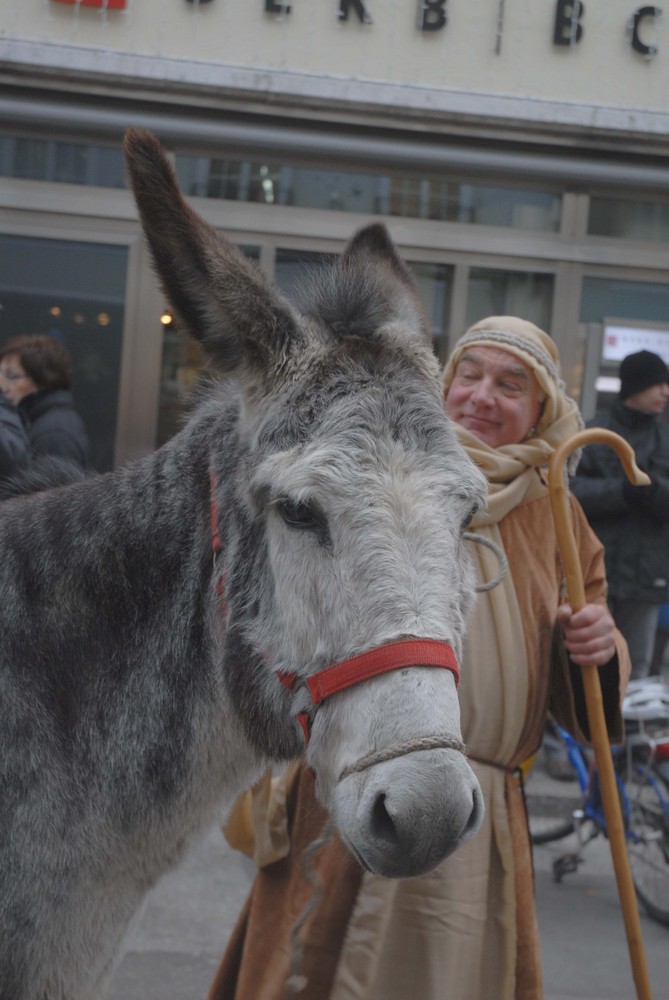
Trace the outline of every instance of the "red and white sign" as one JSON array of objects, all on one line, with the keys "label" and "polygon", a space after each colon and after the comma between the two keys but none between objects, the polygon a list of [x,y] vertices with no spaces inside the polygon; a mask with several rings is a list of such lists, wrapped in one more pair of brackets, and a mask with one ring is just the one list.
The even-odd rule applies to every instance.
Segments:
[{"label": "red and white sign", "polygon": [[71,5],[76,5],[111,10],[125,9],[127,5],[127,0],[52,0],[52,2],[63,3]]},{"label": "red and white sign", "polygon": [[629,354],[642,350],[647,350],[657,354],[667,363],[669,363],[669,328],[636,326],[611,323],[605,323],[602,350],[602,359],[609,361],[620,361]]}]

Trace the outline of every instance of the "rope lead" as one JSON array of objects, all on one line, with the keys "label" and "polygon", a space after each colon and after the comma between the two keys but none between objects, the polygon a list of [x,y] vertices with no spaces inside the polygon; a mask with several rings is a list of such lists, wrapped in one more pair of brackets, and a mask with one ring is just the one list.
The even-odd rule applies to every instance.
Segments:
[{"label": "rope lead", "polygon": [[500,569],[498,575],[488,582],[476,586],[476,592],[486,592],[491,590],[498,586],[506,576],[508,572],[508,561],[503,549],[499,545],[488,538],[473,532],[466,531],[462,536],[466,539],[482,545],[492,551],[496,557],[498,561]]}]

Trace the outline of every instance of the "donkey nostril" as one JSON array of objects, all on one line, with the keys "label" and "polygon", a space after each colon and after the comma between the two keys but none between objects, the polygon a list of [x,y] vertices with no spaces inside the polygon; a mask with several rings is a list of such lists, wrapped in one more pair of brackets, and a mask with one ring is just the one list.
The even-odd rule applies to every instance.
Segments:
[{"label": "donkey nostril", "polygon": [[463,832],[465,836],[477,830],[481,821],[483,813],[483,804],[480,792],[476,789],[473,793],[472,798],[473,798],[472,809],[468,820]]},{"label": "donkey nostril", "polygon": [[374,836],[380,840],[395,844],[398,842],[398,835],[393,821],[385,807],[386,793],[379,793],[374,803],[371,819],[371,829]]}]

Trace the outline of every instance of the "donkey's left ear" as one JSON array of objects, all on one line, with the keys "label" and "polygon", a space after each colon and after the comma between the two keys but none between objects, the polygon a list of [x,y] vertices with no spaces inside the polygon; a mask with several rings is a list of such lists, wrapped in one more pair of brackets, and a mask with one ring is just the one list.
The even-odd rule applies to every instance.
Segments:
[{"label": "donkey's left ear", "polygon": [[373,266],[381,279],[384,293],[394,318],[402,323],[406,329],[431,344],[432,338],[430,327],[419,299],[413,274],[398,252],[385,225],[381,223],[374,223],[357,231],[348,244],[342,257],[342,264],[353,269]]},{"label": "donkey's left ear", "polygon": [[233,244],[202,219],[182,198],[174,170],[159,142],[150,132],[129,128],[125,138],[125,153],[133,189],[143,227],[164,292],[185,328],[201,343],[219,370],[244,380],[270,382],[294,344],[301,336],[292,308],[287,300],[267,282],[258,267]]}]

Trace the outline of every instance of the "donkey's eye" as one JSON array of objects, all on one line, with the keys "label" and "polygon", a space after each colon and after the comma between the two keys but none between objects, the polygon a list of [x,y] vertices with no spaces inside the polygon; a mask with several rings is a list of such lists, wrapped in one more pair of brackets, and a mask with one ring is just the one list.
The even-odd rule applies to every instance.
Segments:
[{"label": "donkey's eye", "polygon": [[471,521],[478,511],[479,509],[479,505],[475,503],[468,511],[461,523],[461,533],[467,530],[469,526]]},{"label": "donkey's eye", "polygon": [[298,502],[283,498],[275,502],[275,507],[287,526],[294,529],[302,530],[321,531],[324,526],[324,517],[318,509],[306,502]]}]

